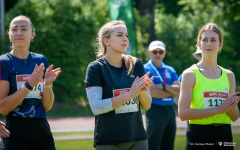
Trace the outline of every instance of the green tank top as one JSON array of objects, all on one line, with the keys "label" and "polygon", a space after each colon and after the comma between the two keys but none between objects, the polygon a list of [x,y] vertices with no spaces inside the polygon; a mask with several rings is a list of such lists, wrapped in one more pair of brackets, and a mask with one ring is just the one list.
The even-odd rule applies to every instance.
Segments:
[{"label": "green tank top", "polygon": [[[204,109],[216,107],[218,106],[228,97],[230,86],[227,74],[224,68],[220,67],[222,71],[222,74],[220,78],[216,79],[209,79],[203,76],[196,65],[197,64],[190,66],[193,68],[196,78],[196,83],[193,89],[192,98],[190,108],[195,109]],[[189,121],[190,124],[211,124],[215,123],[224,124],[231,124],[231,120],[227,113],[222,113],[224,114],[219,114],[212,116],[200,119],[196,119],[192,120]]]}]

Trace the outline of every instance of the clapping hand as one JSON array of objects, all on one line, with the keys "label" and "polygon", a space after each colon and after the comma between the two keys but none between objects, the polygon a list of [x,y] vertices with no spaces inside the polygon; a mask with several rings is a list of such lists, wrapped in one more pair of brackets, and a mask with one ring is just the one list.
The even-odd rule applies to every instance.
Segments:
[{"label": "clapping hand", "polygon": [[154,77],[153,75],[150,79],[149,76],[150,72],[148,72],[141,78],[144,78],[145,82],[144,83],[143,89],[142,87],[141,91],[145,91],[149,90],[150,86],[151,87],[153,79],[154,79]]},{"label": "clapping hand", "polygon": [[55,81],[59,74],[60,72],[61,74],[61,72],[60,68],[59,68],[52,70],[53,68],[53,64],[49,66],[49,67],[46,71],[45,75],[44,84],[48,86],[49,85],[50,85]]},{"label": "clapping hand", "polygon": [[237,105],[239,102],[240,97],[236,95],[240,94],[238,93],[240,92],[236,92],[228,96],[224,102],[219,106],[217,107],[220,109],[218,109],[220,113],[224,113],[226,112]]},{"label": "clapping hand", "polygon": [[38,66],[36,63],[34,70],[31,75],[30,79],[28,80],[28,84],[29,83],[31,87],[36,87],[34,86],[38,85],[38,83],[42,80],[43,74],[43,72],[45,68],[43,63]]},{"label": "clapping hand", "polygon": [[143,91],[149,90],[150,85],[151,87],[152,81],[155,78],[153,77],[149,78],[148,75],[149,77],[150,72],[147,72],[144,76],[140,78],[138,77],[136,77],[133,83],[129,92],[130,92],[132,98],[137,96],[137,94],[138,96],[140,92]]}]

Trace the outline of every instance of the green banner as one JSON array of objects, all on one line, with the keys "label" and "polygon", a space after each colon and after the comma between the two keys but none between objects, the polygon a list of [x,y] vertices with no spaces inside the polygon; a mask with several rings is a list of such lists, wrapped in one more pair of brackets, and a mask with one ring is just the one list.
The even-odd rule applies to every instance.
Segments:
[{"label": "green banner", "polygon": [[110,11],[110,15],[112,20],[121,20],[125,21],[127,28],[128,33],[129,45],[126,54],[130,54],[133,56],[137,57],[136,39],[135,32],[135,28],[133,11],[132,6],[132,0],[108,0],[109,9]]}]

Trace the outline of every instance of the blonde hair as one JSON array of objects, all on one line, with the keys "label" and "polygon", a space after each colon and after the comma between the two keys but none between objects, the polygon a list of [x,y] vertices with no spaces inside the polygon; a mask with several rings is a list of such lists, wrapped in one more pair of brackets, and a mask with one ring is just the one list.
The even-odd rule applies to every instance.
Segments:
[{"label": "blonde hair", "polygon": [[220,43],[223,42],[223,37],[222,33],[220,29],[216,24],[212,23],[207,23],[207,24],[203,26],[200,30],[198,34],[197,41],[197,46],[198,44],[201,40],[202,38],[202,34],[206,31],[213,31],[218,34],[219,38],[219,41]]},{"label": "blonde hair", "polygon": [[[99,46],[98,47],[96,54],[97,54],[97,58],[101,58],[102,57],[106,54],[107,50],[106,46],[103,41],[104,37],[105,38],[109,39],[112,32],[114,31],[116,26],[120,26],[121,25],[126,27],[126,26],[125,22],[121,20],[116,20],[118,21],[111,21],[105,24],[99,29],[98,34],[97,41],[95,45]],[[137,59],[134,57],[130,55],[122,55],[125,61],[125,64],[128,70],[128,75],[132,73],[136,63]]]}]

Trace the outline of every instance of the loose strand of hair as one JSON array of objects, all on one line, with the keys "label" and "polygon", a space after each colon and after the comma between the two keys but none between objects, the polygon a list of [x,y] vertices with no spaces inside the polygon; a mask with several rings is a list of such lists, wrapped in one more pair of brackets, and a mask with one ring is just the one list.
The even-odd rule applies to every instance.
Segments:
[{"label": "loose strand of hair", "polygon": [[123,53],[123,57],[125,61],[125,65],[126,65],[128,71],[127,74],[128,75],[132,74],[137,60],[136,58],[130,55],[124,55]]}]

